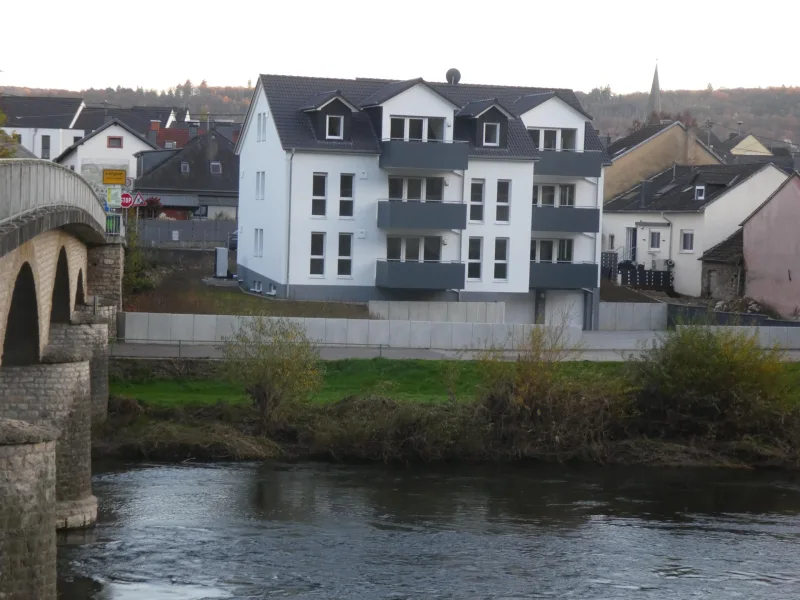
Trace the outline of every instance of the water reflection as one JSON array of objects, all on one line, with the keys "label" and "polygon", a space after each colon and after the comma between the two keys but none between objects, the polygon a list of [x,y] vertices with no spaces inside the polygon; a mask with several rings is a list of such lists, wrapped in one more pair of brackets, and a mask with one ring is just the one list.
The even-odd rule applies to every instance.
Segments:
[{"label": "water reflection", "polygon": [[795,546],[800,535],[800,482],[795,475],[733,471],[575,468],[556,467],[399,469],[321,465],[238,464],[234,465],[155,466],[106,470],[95,477],[94,489],[100,500],[100,523],[90,538],[65,540],[59,551],[60,597],[69,600],[92,598],[114,600],[293,597],[298,598],[665,598],[775,598],[799,594]]}]

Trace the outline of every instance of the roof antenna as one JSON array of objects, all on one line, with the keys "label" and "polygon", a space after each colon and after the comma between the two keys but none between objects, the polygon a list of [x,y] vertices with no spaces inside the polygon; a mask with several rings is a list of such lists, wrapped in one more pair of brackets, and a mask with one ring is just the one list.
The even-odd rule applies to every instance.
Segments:
[{"label": "roof antenna", "polygon": [[450,68],[446,73],[446,81],[450,84],[455,85],[459,83],[461,76],[460,72],[455,68]]},{"label": "roof antenna", "polygon": [[743,121],[739,120],[738,122],[737,120],[738,131],[738,135],[741,135],[741,127],[743,123]]}]

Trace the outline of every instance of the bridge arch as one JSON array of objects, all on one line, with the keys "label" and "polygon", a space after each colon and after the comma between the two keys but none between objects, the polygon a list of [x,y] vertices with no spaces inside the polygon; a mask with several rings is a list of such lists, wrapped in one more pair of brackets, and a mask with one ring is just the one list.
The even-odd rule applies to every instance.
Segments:
[{"label": "bridge arch", "polygon": [[50,323],[69,323],[72,311],[72,302],[70,290],[70,284],[69,267],[66,249],[61,246],[58,256],[52,294],[50,318]]},{"label": "bridge arch", "polygon": [[14,366],[34,364],[39,362],[40,354],[39,316],[36,286],[33,271],[29,263],[25,262],[20,268],[15,280],[6,324],[3,347],[2,365]]}]

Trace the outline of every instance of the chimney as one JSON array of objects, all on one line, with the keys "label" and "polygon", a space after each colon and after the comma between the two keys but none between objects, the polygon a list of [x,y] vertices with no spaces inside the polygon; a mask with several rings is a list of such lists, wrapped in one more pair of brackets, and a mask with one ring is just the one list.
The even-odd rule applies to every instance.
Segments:
[{"label": "chimney", "polygon": [[158,132],[160,128],[160,120],[155,119],[150,121],[150,130]]},{"label": "chimney", "polygon": [[687,128],[686,137],[685,160],[684,164],[695,165],[697,159],[696,152],[697,131],[696,127],[691,126]]},{"label": "chimney", "polygon": [[647,196],[649,189],[649,180],[642,180],[640,186],[640,195],[639,202],[640,208],[644,208],[646,206]]},{"label": "chimney", "polygon": [[156,144],[158,135],[160,128],[160,121],[156,120],[151,120],[149,129],[147,133],[147,138],[151,143]]},{"label": "chimney", "polygon": [[194,121],[190,122],[188,127],[189,133],[189,139],[191,139],[195,138],[198,134],[198,122]]}]

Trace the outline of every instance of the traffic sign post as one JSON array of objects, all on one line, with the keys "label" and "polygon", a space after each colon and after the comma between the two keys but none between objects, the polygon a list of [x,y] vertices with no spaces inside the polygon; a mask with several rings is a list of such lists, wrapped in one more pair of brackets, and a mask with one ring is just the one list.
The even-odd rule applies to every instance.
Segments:
[{"label": "traffic sign post", "polygon": [[141,193],[142,192],[137,192],[134,198],[133,202],[133,206],[137,207],[146,206],[146,203]]},{"label": "traffic sign post", "polygon": [[120,199],[121,207],[126,209],[132,207],[134,203],[133,197],[128,193],[122,193]]}]

